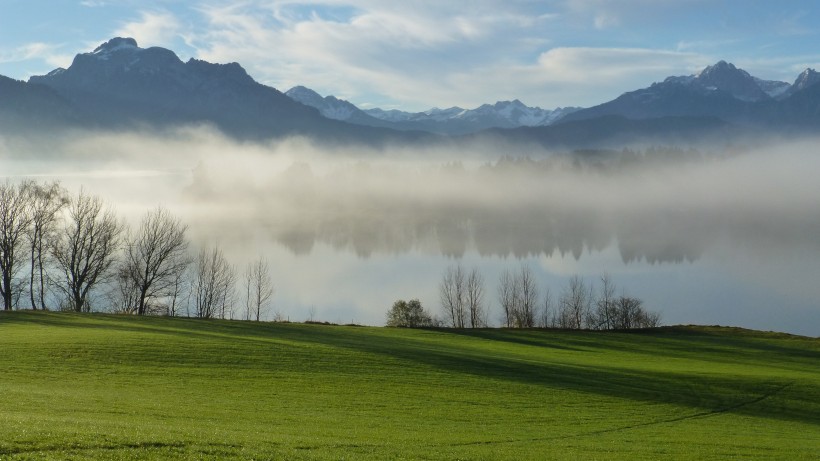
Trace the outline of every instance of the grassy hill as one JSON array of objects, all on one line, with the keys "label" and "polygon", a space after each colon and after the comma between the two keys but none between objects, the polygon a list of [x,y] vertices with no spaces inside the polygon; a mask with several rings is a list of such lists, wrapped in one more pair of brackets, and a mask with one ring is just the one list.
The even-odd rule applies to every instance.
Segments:
[{"label": "grassy hill", "polygon": [[637,333],[612,333],[496,330],[436,331],[292,324],[276,324],[30,312],[0,313],[0,459],[433,459],[747,459],[815,459],[820,451],[820,340],[725,328],[677,327]]}]

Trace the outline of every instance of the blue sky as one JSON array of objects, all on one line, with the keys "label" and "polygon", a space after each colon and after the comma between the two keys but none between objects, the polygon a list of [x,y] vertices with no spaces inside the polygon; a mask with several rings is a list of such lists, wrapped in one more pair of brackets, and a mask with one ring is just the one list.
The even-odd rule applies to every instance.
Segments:
[{"label": "blue sky", "polygon": [[418,0],[233,1],[131,0],[0,0],[0,74],[20,79],[70,65],[73,55],[91,50],[113,36],[132,36],[143,46],[161,46],[173,49],[183,60],[194,57],[214,62],[240,62],[255,79],[284,91],[299,84],[349,100],[360,106],[420,110],[457,105],[471,109],[483,103],[518,98],[527,104],[547,108],[570,105],[589,106],[612,99],[624,91],[644,87],[667,76],[691,74],[723,58],[761,78],[791,81],[806,67],[820,68],[820,1],[697,0],[484,0],[462,1]]}]

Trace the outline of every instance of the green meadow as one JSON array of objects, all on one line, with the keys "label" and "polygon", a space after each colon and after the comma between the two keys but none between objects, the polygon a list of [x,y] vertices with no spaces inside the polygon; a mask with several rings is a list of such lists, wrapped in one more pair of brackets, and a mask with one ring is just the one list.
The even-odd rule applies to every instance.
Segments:
[{"label": "green meadow", "polygon": [[636,332],[580,332],[541,330],[424,330],[32,312],[0,312],[0,459],[99,459],[500,460],[817,459],[820,454],[820,339],[715,327],[672,327]]}]

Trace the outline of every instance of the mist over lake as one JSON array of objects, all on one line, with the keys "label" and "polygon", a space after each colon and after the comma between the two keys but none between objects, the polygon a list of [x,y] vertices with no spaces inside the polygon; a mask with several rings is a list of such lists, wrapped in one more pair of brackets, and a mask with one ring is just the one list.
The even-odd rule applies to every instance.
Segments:
[{"label": "mist over lake", "polygon": [[663,323],[722,324],[819,336],[820,332],[820,283],[820,185],[815,177],[820,168],[816,142],[772,143],[756,148],[696,152],[683,150],[586,153],[587,157],[508,145],[475,146],[467,151],[450,147],[365,149],[319,147],[299,138],[273,143],[236,143],[202,127],[160,135],[85,132],[36,142],[6,137],[0,143],[0,178],[59,180],[74,193],[81,187],[113,204],[120,215],[133,225],[146,210],[163,204],[187,223],[194,248],[217,243],[238,269],[261,253],[269,259],[276,291],[268,319],[277,311],[290,320],[303,321],[313,309],[317,320],[381,325],[392,302],[417,297],[431,312],[439,313],[438,284],[446,268],[456,263],[480,269],[485,278],[491,325],[500,324],[496,288],[501,272],[527,264],[534,270],[542,290],[548,288],[554,301],[574,274],[594,283],[607,273],[620,290],[643,299],[647,308],[661,312]]}]

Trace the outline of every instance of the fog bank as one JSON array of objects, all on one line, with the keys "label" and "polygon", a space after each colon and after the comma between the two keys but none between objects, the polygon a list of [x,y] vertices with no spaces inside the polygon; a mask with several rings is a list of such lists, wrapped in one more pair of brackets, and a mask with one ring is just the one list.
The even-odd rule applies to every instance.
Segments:
[{"label": "fog bank", "polygon": [[[448,148],[368,150],[318,148],[302,138],[267,144],[237,143],[201,127],[157,135],[137,133],[84,133],[36,142],[10,138],[0,139],[0,177],[58,179],[71,189],[82,187],[107,199],[131,223],[156,204],[164,204],[188,223],[195,244],[219,243],[239,267],[260,252],[286,260],[291,274],[279,281],[280,301],[326,309],[344,321],[352,314],[361,322],[380,324],[387,307],[398,297],[421,297],[434,311],[438,307],[435,292],[441,267],[456,260],[487,267],[488,297],[494,298],[497,271],[522,259],[537,265],[543,277],[558,282],[571,272],[594,278],[606,271],[628,282],[647,284],[660,277],[668,285],[694,271],[714,274],[731,292],[763,290],[779,307],[743,307],[721,293],[703,301],[721,315],[698,313],[702,306],[683,307],[689,300],[674,299],[676,307],[650,306],[665,313],[665,320],[708,323],[714,319],[739,318],[738,324],[763,327],[750,321],[763,313],[779,320],[785,329],[820,335],[820,320],[815,312],[820,294],[814,275],[820,272],[820,159],[815,154],[818,142],[779,143],[740,152],[597,152],[572,155],[528,147],[494,146],[474,147],[468,152]],[[407,279],[403,285],[425,286],[415,295],[385,274]],[[311,297],[318,284],[333,284],[327,295]],[[360,271],[378,276],[345,278]],[[628,285],[638,296],[648,287]],[[381,294],[371,292],[371,283],[380,283]],[[650,301],[673,303],[660,295]]]}]

